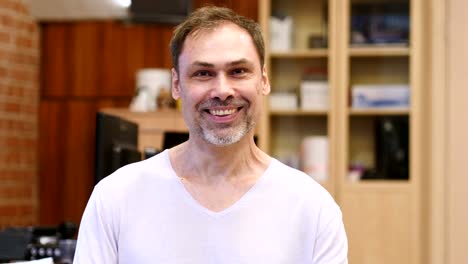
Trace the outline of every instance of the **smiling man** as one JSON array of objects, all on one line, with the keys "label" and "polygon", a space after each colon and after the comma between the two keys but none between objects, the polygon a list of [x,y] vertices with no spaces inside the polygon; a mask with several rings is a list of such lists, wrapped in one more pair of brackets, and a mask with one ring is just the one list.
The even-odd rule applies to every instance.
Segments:
[{"label": "smiling man", "polygon": [[347,263],[347,240],[343,225],[341,211],[329,194],[306,174],[288,167],[266,154],[254,144],[254,128],[262,110],[262,99],[271,91],[264,62],[264,43],[258,24],[241,16],[226,8],[206,7],[197,10],[175,30],[171,43],[174,67],[172,71],[172,97],[182,100],[182,110],[190,135],[188,141],[151,158],[122,168],[103,180],[95,187],[82,219],[74,263],[147,263],[234,264],[245,263],[266,264]]}]

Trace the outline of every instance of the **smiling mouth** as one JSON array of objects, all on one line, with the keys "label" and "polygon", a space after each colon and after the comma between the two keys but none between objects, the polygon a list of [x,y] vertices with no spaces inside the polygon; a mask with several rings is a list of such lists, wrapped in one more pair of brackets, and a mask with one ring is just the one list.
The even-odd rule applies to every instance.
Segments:
[{"label": "smiling mouth", "polygon": [[239,108],[221,109],[207,109],[204,111],[214,116],[219,116],[221,117],[231,115],[241,110],[243,108],[241,107],[237,107]]}]

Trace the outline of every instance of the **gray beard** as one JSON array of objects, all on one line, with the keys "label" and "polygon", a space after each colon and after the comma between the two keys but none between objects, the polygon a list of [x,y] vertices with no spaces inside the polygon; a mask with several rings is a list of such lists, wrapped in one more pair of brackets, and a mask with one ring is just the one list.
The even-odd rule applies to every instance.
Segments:
[{"label": "gray beard", "polygon": [[221,136],[217,134],[215,129],[213,130],[200,127],[202,138],[207,142],[219,146],[227,146],[238,142],[249,132],[255,127],[255,123],[251,120],[247,120],[247,122],[238,127],[234,128],[228,128],[236,131],[226,136]]}]

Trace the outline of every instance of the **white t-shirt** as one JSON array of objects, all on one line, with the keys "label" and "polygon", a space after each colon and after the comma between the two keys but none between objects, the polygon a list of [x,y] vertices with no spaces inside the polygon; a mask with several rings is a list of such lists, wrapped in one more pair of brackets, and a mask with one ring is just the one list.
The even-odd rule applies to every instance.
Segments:
[{"label": "white t-shirt", "polygon": [[308,176],[273,159],[265,172],[253,187],[234,204],[221,212],[213,212],[202,206],[187,192],[171,165],[168,150],[149,159],[123,167],[99,183],[94,189],[83,216],[80,227],[74,263],[79,264],[136,264],[252,264],[347,263],[347,241],[340,209],[326,190]]}]

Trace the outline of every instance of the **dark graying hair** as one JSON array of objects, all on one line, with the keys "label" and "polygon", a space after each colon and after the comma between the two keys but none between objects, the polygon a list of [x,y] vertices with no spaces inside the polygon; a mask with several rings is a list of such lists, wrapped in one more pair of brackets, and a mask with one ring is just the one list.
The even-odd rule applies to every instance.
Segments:
[{"label": "dark graying hair", "polygon": [[170,49],[174,67],[178,73],[179,69],[179,65],[178,60],[182,51],[185,40],[188,36],[201,30],[212,29],[226,22],[231,22],[246,30],[252,38],[260,59],[261,67],[264,65],[264,52],[265,54],[264,42],[261,30],[259,24],[252,20],[236,13],[231,9],[223,7],[207,6],[198,9],[191,13],[187,19],[175,28],[170,44]]}]

